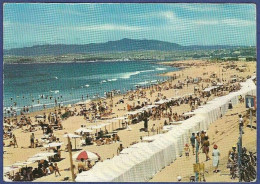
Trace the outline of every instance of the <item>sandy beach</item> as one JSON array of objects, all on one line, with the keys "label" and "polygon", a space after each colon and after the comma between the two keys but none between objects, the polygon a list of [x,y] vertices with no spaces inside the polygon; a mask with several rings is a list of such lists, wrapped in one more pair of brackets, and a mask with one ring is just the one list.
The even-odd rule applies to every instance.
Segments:
[{"label": "sandy beach", "polygon": [[[127,114],[127,104],[133,107],[146,102],[148,98],[153,105],[158,96],[157,93],[161,93],[161,97],[169,98],[194,94],[195,89],[201,90],[212,85],[209,79],[215,80],[219,78],[221,83],[226,84],[234,78],[241,79],[256,75],[256,62],[246,62],[238,61],[233,64],[237,65],[234,69],[225,68],[233,63],[221,62],[216,63],[199,60],[187,60],[189,61],[172,62],[162,63],[164,64],[178,66],[178,67],[185,66],[182,70],[163,74],[170,77],[176,76],[175,80],[169,80],[156,86],[163,89],[160,91],[156,91],[150,94],[150,89],[145,89],[113,97],[113,105],[111,109],[112,113],[105,115],[101,120],[91,123],[82,116],[72,116],[61,121],[63,130],[54,129],[53,133],[60,141],[64,143],[61,147],[61,161],[57,162],[61,176],[56,177],[52,174],[38,178],[32,181],[39,182],[56,182],[63,181],[65,177],[69,177],[69,181],[71,181],[71,171],[69,171],[70,165],[69,153],[64,150],[68,142],[64,135],[66,133],[73,133],[83,125],[87,128],[94,125],[100,125],[107,122],[108,119],[121,117]],[[246,114],[245,103],[240,103],[230,110],[220,119],[212,123],[207,131],[210,143],[210,150],[209,154],[211,157],[212,151],[212,145],[217,144],[221,153],[220,158],[219,173],[213,173],[212,161],[205,161],[205,156],[202,152],[199,156],[199,160],[205,163],[205,169],[208,173],[204,174],[207,182],[229,182],[238,181],[238,179],[232,180],[229,175],[229,170],[226,168],[228,156],[228,152],[237,141],[239,135],[238,120],[238,114]],[[148,129],[150,132],[140,131],[144,126],[143,121],[132,125],[128,119],[127,122],[131,130],[128,129],[118,130],[117,135],[121,138],[119,142],[97,146],[96,144],[84,146],[81,146],[80,139],[76,139],[76,148],[98,153],[103,161],[117,155],[117,149],[121,143],[126,148],[135,143],[141,141],[140,137],[148,136],[153,134],[150,130],[155,125],[156,133],[163,133],[162,128],[165,121],[169,121],[168,117],[163,116],[159,119],[149,118]],[[29,148],[31,132],[26,132],[19,128],[15,127],[12,132],[16,137],[18,148],[8,147],[4,147],[3,163],[4,167],[9,166],[17,162],[22,162],[26,160],[39,152],[46,151],[45,147]],[[177,176],[182,176],[182,181],[189,181],[190,176],[194,175],[193,170],[193,165],[195,162],[195,157],[191,153],[188,159],[184,156],[178,158],[170,165],[164,168],[153,177],[149,182],[173,182],[177,181]],[[243,144],[251,151],[256,151],[256,129],[251,130],[247,127],[243,136]],[[180,115],[191,111],[190,104],[182,104],[180,105],[171,107],[172,112]],[[99,129],[95,129],[93,133],[107,129],[109,133],[118,128],[122,128],[122,124],[117,120],[112,123]],[[169,88],[169,86],[179,85],[178,81],[184,81],[190,78],[200,78],[200,82],[196,83],[191,83],[182,86],[182,89],[177,89]],[[37,124],[35,117],[37,115],[49,114],[49,112],[54,112],[55,108],[34,112],[25,115],[31,118],[33,124]],[[36,139],[40,140],[43,136],[43,132],[40,126],[36,126],[34,133]],[[208,97],[200,98],[201,103],[205,103],[217,97],[215,94]],[[77,105],[73,105],[69,109],[73,111],[81,112],[81,106]],[[112,99],[104,99],[102,103],[110,104]],[[11,139],[4,139],[4,144],[8,145]],[[137,96],[141,92],[146,94],[144,98]],[[33,163],[29,165],[36,168],[39,163]],[[78,162],[73,161],[76,166],[75,172],[77,175],[77,166]],[[134,100],[129,100],[129,97],[134,94]],[[123,99],[125,103],[116,103]],[[64,113],[66,109],[62,108],[60,112]],[[90,109],[90,102],[85,107]],[[74,149],[75,143],[72,139],[72,145]],[[250,121],[246,118],[244,122],[248,123]],[[243,69],[242,72],[235,68]],[[73,151],[72,155],[76,153],[78,151]],[[214,79],[209,77],[215,75]],[[221,94],[225,96],[228,92]],[[22,118],[19,115],[17,119]],[[255,116],[253,120],[257,120]],[[26,129],[25,125],[22,129]]]}]

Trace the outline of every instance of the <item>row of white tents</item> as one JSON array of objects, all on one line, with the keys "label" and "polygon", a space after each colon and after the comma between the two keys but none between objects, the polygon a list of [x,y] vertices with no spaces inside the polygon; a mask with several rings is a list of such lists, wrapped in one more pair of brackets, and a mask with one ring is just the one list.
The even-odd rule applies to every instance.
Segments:
[{"label": "row of white tents", "polygon": [[216,98],[193,112],[196,115],[184,121],[179,125],[172,128],[167,133],[153,136],[148,138],[146,138],[153,142],[142,142],[135,144],[128,148],[125,148],[119,155],[112,158],[96,164],[91,170],[80,173],[75,180],[78,182],[144,182],[150,179],[158,172],[166,166],[170,164],[182,154],[185,143],[189,143],[189,138],[193,132],[209,129],[208,128],[210,124],[218,119],[228,111],[228,103],[231,101],[233,105],[237,105],[239,96],[245,97],[245,95],[256,95],[256,87],[254,83],[250,78],[245,82],[241,83],[241,88],[238,92],[233,92],[225,96]]}]

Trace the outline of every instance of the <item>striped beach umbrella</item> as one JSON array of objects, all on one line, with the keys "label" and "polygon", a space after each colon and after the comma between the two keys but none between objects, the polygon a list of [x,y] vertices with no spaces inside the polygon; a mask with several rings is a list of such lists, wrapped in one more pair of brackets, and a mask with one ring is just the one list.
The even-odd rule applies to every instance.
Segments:
[{"label": "striped beach umbrella", "polygon": [[81,151],[73,155],[73,159],[80,161],[81,159],[93,161],[96,161],[100,159],[100,156],[96,153],[95,153],[88,151]]}]

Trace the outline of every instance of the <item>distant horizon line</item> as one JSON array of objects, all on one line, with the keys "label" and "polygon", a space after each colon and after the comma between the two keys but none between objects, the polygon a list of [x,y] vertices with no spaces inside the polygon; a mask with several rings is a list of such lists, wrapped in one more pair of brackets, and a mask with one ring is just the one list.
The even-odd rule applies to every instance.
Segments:
[{"label": "distant horizon line", "polygon": [[256,47],[256,45],[236,45],[224,44],[208,45],[193,44],[191,45],[183,45],[176,43],[168,41],[165,41],[153,39],[145,39],[147,38],[139,39],[123,38],[121,39],[108,41],[102,42],[98,42],[94,43],[94,42],[89,43],[75,44],[59,43],[53,44],[49,43],[41,44],[37,44],[30,46],[19,47],[5,48],[3,50],[19,49],[24,48],[31,48],[37,46],[54,45],[83,45],[98,44],[102,44],[110,42],[115,42],[123,40],[136,40],[140,41],[144,40],[155,41],[165,42],[168,43],[177,44],[184,47],[193,46],[224,46],[241,47]]}]

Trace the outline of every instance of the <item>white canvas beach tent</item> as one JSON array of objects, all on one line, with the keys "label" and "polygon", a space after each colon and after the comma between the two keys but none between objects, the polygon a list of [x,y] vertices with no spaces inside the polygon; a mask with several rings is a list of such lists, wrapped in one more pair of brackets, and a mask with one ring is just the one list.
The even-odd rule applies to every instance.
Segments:
[{"label": "white canvas beach tent", "polygon": [[[132,146],[138,148],[144,152],[144,153],[148,153],[152,155],[151,156],[150,161],[149,159],[150,164],[149,168],[151,173],[150,177],[156,173],[157,173],[159,169],[160,171],[160,166],[156,163],[159,163],[161,159],[161,154],[159,152],[163,151],[159,148],[160,147],[154,146],[152,144],[144,142],[139,142],[141,143],[138,143]],[[149,177],[148,178],[149,180]]]},{"label": "white canvas beach tent", "polygon": [[44,145],[45,148],[57,147],[62,145],[64,143],[62,142],[54,142]]},{"label": "white canvas beach tent", "polygon": [[164,138],[169,141],[172,143],[170,144],[173,144],[174,149],[172,153],[173,156],[174,154],[174,160],[178,157],[182,155],[183,149],[183,148],[180,136],[178,136],[168,132],[168,133],[165,134]]},{"label": "white canvas beach tent", "polygon": [[80,128],[76,130],[75,133],[82,133],[80,132],[87,133],[92,133],[93,131],[93,130],[86,128]]},{"label": "white canvas beach tent", "polygon": [[160,100],[157,102],[155,102],[155,105],[159,105],[170,102],[172,100],[170,99],[165,99],[163,100],[164,99]]},{"label": "white canvas beach tent", "polygon": [[[99,169],[95,169],[82,173],[77,176],[76,181],[99,181],[120,182],[133,181],[140,182],[149,180],[153,175],[172,162],[178,157],[182,155],[184,144],[189,142],[190,134],[202,130],[207,129],[211,123],[227,112],[228,108],[227,109],[230,99],[233,105],[237,104],[239,95],[245,96],[247,94],[256,94],[256,87],[252,80],[248,80],[244,83],[241,83],[242,88],[238,91],[225,96],[216,98],[200,108],[194,111],[195,116],[192,117],[184,121],[180,125],[174,126],[171,130],[164,134],[155,136],[155,140],[149,143],[143,142],[135,144],[128,148],[124,149],[120,155],[114,157],[106,162],[103,167],[102,161],[98,166]],[[111,169],[110,164],[116,168],[114,173],[109,172],[105,170]],[[102,168],[106,169],[102,172],[101,167]]]},{"label": "white canvas beach tent", "polygon": [[130,147],[128,148],[123,150],[122,153],[122,154],[126,154],[128,155],[128,159],[136,163],[129,169],[131,170],[127,171],[132,173],[132,175],[130,178],[129,176],[127,181],[133,182],[136,181],[145,181],[144,178],[146,178],[148,173],[150,173],[149,168],[150,165],[149,160],[150,156],[145,152],[139,148],[134,148]]}]

